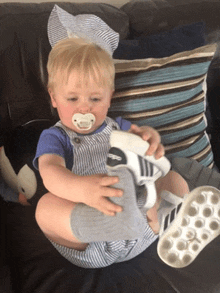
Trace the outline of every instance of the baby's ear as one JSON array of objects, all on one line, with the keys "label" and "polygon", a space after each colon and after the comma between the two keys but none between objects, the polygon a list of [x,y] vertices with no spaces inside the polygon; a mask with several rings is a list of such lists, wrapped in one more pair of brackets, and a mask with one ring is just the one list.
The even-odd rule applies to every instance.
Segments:
[{"label": "baby's ear", "polygon": [[114,90],[113,89],[110,95],[109,104],[108,108],[109,107],[110,109],[112,99],[114,94]]},{"label": "baby's ear", "polygon": [[57,107],[55,97],[54,91],[50,88],[48,88],[48,92],[50,96],[52,106],[55,108]]},{"label": "baby's ear", "polygon": [[114,95],[115,91],[114,88],[111,92],[111,96],[110,101],[111,101]]}]

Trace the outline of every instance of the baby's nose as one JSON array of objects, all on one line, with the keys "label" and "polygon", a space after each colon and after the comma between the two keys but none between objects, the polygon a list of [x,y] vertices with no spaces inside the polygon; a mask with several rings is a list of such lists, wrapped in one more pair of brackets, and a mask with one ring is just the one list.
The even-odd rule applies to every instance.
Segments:
[{"label": "baby's nose", "polygon": [[91,107],[89,103],[87,102],[82,102],[79,106],[79,112],[83,114],[88,113],[91,111]]}]

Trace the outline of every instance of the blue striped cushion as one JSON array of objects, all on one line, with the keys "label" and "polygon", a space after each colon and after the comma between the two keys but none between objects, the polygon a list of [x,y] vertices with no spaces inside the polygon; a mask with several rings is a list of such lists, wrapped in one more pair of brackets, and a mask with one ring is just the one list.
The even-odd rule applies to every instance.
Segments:
[{"label": "blue striped cushion", "polygon": [[153,59],[154,58],[133,60],[115,60],[116,75],[115,88],[115,92],[109,114],[112,117],[121,116],[138,125],[149,125],[155,128],[160,132],[162,140],[166,150],[166,155],[168,158],[177,157],[183,157],[194,158],[205,166],[211,167],[213,163],[213,155],[209,139],[206,130],[207,124],[205,115],[206,89],[206,78],[208,69],[216,49],[216,45],[212,44],[195,49],[191,51],[187,51],[163,58]]}]

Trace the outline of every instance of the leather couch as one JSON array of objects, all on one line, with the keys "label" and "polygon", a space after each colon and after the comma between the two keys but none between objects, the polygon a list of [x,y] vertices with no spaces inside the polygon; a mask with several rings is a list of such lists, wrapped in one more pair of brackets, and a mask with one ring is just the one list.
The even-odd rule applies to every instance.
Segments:
[{"label": "leather couch", "polygon": [[[152,244],[147,250],[135,258],[123,263],[118,263],[102,269],[84,269],[74,266],[61,256],[44,236],[37,225],[34,216],[36,202],[29,206],[23,206],[17,203],[9,203],[1,200],[0,204],[1,210],[1,252],[0,291],[10,293],[54,293],[72,292],[83,293],[102,292],[117,293],[167,292],[195,293],[220,292],[220,237],[217,238],[201,252],[197,259],[190,266],[180,269],[176,269],[168,266],[159,259],[156,251],[157,241]],[[47,36],[47,22],[54,3],[4,3],[0,4],[0,126],[1,137],[9,137],[15,129],[32,121],[47,121],[51,126],[57,118],[51,108],[46,89],[47,74],[46,69],[47,56],[51,48]],[[220,27],[219,15],[220,7],[220,2],[216,0],[151,0],[147,1],[131,1],[119,9],[107,4],[75,3],[60,2],[58,5],[73,15],[84,13],[94,14],[100,17],[111,27],[120,34],[121,45],[126,41],[131,41],[132,47],[138,39],[154,34],[163,33],[176,27],[202,21],[206,24],[205,43],[219,43]],[[220,105],[219,100],[220,92],[219,47],[216,52],[209,69],[207,80],[208,89],[207,94],[208,107],[206,113],[208,124],[207,132],[210,137],[216,168],[220,168]]]}]

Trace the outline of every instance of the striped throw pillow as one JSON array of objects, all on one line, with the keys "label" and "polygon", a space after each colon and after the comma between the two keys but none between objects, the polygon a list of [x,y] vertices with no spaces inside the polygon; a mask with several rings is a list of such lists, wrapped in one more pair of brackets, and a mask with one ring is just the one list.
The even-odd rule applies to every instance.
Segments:
[{"label": "striped throw pillow", "polygon": [[140,126],[143,125],[148,125],[153,127],[159,131],[166,151],[167,158],[178,157],[186,157],[195,159],[204,165],[211,167],[213,163],[213,155],[209,139],[206,130],[207,124],[205,115],[206,101],[206,79],[209,66],[216,49],[216,45],[212,44],[195,49],[191,51],[185,51],[168,57],[156,59],[152,58],[135,60],[115,60],[116,75],[115,86],[115,92],[109,114],[112,117],[121,116]]}]

